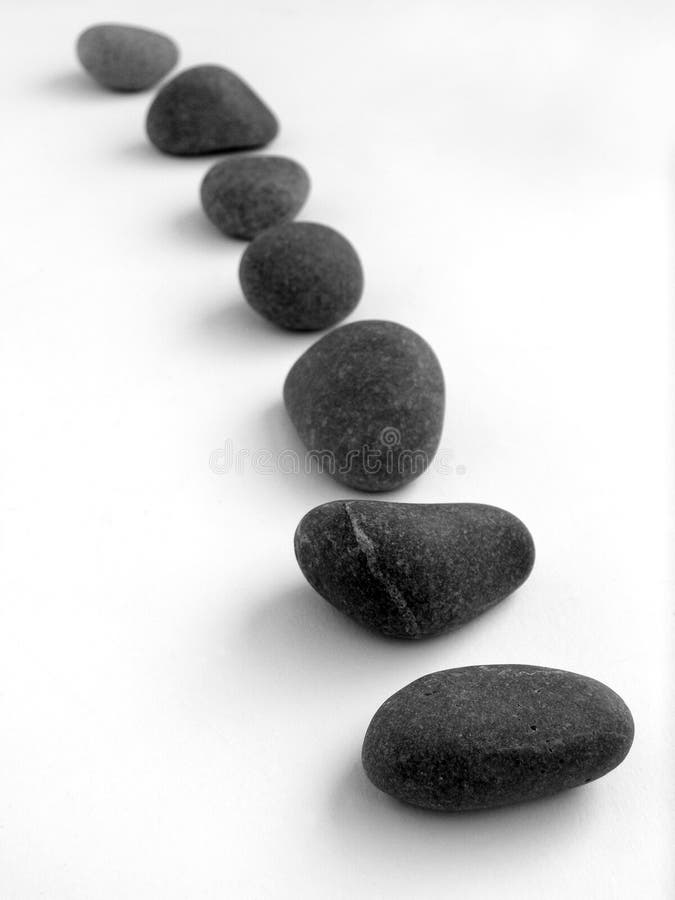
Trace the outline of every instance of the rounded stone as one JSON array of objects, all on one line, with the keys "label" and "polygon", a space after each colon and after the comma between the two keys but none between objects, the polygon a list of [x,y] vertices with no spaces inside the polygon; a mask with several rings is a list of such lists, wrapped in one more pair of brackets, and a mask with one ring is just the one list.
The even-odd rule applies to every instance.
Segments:
[{"label": "rounded stone", "polygon": [[178,62],[178,49],[173,40],[163,34],[142,28],[119,24],[98,24],[88,28],[78,38],[76,49],[77,55],[84,69],[101,85],[112,90],[124,92],[135,92],[150,88],[162,79]]},{"label": "rounded stone", "polygon": [[182,71],[161,88],[150,107],[145,123],[149,140],[160,150],[171,155],[199,155],[260,147],[270,142],[278,132],[278,121],[261,99],[234,73],[217,65],[201,65]]},{"label": "rounded stone", "polygon": [[445,670],[422,677],[395,693],[379,708],[368,727],[361,756],[366,773],[375,786],[399,800],[425,808],[450,812],[483,809],[540,798],[596,780],[620,764],[630,750],[634,733],[633,717],[623,700],[610,688],[591,678],[560,670],[528,665],[486,665]]},{"label": "rounded stone", "polygon": [[365,320],[341,326],[317,341],[296,362],[288,374],[284,386],[284,402],[290,417],[307,449],[305,466],[322,470],[348,486],[361,490],[375,492],[395,489],[418,477],[430,464],[438,447],[444,418],[445,394],[443,374],[438,360],[430,346],[415,332],[397,323],[380,320]]},{"label": "rounded stone", "polygon": [[295,556],[308,582],[324,599],[366,627],[391,637],[416,640],[457,628],[499,602],[523,584],[533,568],[535,553],[533,539],[521,520],[500,508],[474,503],[438,504],[399,503],[370,500],[342,500],[326,503],[311,510],[303,517],[295,533]]},{"label": "rounded stone", "polygon": [[208,171],[201,185],[201,202],[207,216],[222,233],[230,237],[250,240],[266,229],[293,219],[304,205],[310,190],[309,176],[301,165],[290,159],[278,156],[243,156],[228,158],[217,163]]},{"label": "rounded stone", "polygon": [[363,273],[359,257],[350,242],[336,231],[324,225],[307,222],[291,222],[268,229],[255,238],[243,254],[239,271],[240,282],[244,296],[253,309],[277,325],[292,330],[320,330],[335,324],[352,312],[360,299],[363,289]]}]

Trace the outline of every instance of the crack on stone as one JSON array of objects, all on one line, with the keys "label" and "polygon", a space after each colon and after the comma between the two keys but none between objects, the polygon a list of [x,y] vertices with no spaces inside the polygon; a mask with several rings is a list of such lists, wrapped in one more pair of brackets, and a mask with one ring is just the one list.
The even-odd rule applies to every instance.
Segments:
[{"label": "crack on stone", "polygon": [[375,580],[380,584],[388,598],[392,601],[404,621],[407,632],[414,637],[419,637],[421,633],[417,620],[402,594],[391,579],[387,577],[378,564],[377,559],[377,553],[374,543],[361,526],[351,508],[351,503],[344,502],[344,508],[356,542],[359,549],[365,557],[368,569]]}]

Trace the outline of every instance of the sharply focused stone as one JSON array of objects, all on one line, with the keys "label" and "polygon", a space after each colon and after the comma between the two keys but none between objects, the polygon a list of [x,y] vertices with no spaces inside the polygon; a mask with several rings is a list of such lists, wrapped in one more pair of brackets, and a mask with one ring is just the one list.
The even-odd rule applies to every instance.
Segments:
[{"label": "sharply focused stone", "polygon": [[335,230],[324,225],[306,222],[290,222],[264,231],[248,247],[242,258],[239,272],[240,282],[246,299],[255,310],[276,324],[292,330],[319,330],[337,323],[355,309],[363,290],[363,272],[357,253],[349,242]]},{"label": "sharply focused stone", "polygon": [[634,727],[631,713],[621,698],[609,688],[596,680],[566,671],[526,665],[486,665],[440,671],[418,679],[391,696],[374,715],[365,736],[361,758],[368,777],[381,790],[404,802],[436,810],[461,811],[488,808],[544,797],[597,779],[616,767],[626,756],[633,741]]},{"label": "sharply focused stone", "polygon": [[293,160],[278,156],[257,155],[253,156],[234,156],[216,163],[207,173],[201,185],[201,202],[207,216],[220,231],[227,236],[249,240],[268,228],[289,221],[295,217],[306,201],[310,187],[309,176],[303,167]]},{"label": "sharply focused stone", "polygon": [[149,139],[161,151],[175,155],[198,155],[259,147],[269,143],[278,133],[278,121],[260,98],[233,72],[215,65],[200,65],[183,71],[162,87],[149,108],[146,125]]},{"label": "sharply focused stone", "polygon": [[164,77],[178,62],[178,50],[176,45],[168,36],[142,28],[118,24],[99,24],[86,29],[78,38],[76,49],[79,60],[86,71],[101,85],[112,90],[127,92],[140,91],[151,87]]},{"label": "sharply focused stone", "polygon": [[289,372],[284,385],[284,400],[288,413],[309,453],[306,460],[307,465],[322,469],[349,486],[363,491],[384,491],[399,487],[421,474],[431,462],[439,444],[443,423],[445,399],[444,380],[439,362],[429,345],[413,331],[397,323],[378,320],[366,320],[345,325],[322,337],[299,358]]},{"label": "sharply focused stone", "polygon": [[295,554],[303,574],[320,595],[364,626],[389,636],[414,640],[456,628],[507,597],[525,581],[533,567],[535,551],[532,537],[522,522],[510,513],[496,507],[470,503],[444,504],[411,504],[366,500],[345,500],[328,502],[306,513],[295,533]]}]

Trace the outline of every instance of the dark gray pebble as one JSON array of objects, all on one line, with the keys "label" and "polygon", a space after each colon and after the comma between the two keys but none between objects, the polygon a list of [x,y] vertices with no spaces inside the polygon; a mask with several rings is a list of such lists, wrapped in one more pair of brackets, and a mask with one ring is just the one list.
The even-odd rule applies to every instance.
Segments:
[{"label": "dark gray pebble", "polygon": [[411,504],[365,500],[340,500],[319,505],[304,516],[295,532],[295,554],[303,574],[322,597],[363,625],[385,635],[399,638],[418,639],[456,628],[507,597],[525,581],[533,566],[535,553],[532,537],[523,523],[512,514],[495,507],[471,503],[443,504]]},{"label": "dark gray pebble", "polygon": [[246,250],[240,263],[239,276],[244,296],[253,309],[277,325],[292,330],[320,330],[335,324],[351,313],[360,299],[363,289],[363,272],[358,255],[349,241],[336,231],[324,225],[306,222],[291,222],[263,231]]},{"label": "dark gray pebble", "polygon": [[207,216],[222,233],[230,237],[250,240],[267,228],[289,221],[295,217],[306,201],[310,187],[309,176],[303,167],[293,160],[278,156],[244,156],[228,158],[217,163],[208,171],[201,184],[201,202]]},{"label": "dark gray pebble", "polygon": [[435,810],[456,811],[483,809],[539,798],[598,779],[621,763],[631,747],[634,731],[631,713],[621,698],[603,683],[571,672],[528,665],[486,665],[440,671],[418,679],[391,696],[374,715],[365,736],[361,758],[368,777],[381,790],[406,803]]},{"label": "dark gray pebble", "polygon": [[86,71],[101,85],[111,90],[127,92],[141,91],[151,87],[164,77],[178,62],[178,48],[170,38],[162,34],[142,28],[118,24],[99,24],[86,29],[78,38],[76,49],[79,60]]},{"label": "dark gray pebble", "polygon": [[149,139],[160,151],[175,155],[199,155],[266,146],[278,133],[278,121],[260,98],[233,72],[215,65],[201,65],[182,71],[161,88],[148,111],[146,126]]},{"label": "dark gray pebble", "polygon": [[384,491],[400,487],[421,474],[431,462],[439,444],[444,416],[445,395],[443,374],[438,360],[429,345],[415,332],[397,323],[379,320],[365,320],[341,326],[316,342],[294,364],[284,383],[284,400],[288,413],[309,453],[304,466],[321,469],[351,487],[366,491]]}]

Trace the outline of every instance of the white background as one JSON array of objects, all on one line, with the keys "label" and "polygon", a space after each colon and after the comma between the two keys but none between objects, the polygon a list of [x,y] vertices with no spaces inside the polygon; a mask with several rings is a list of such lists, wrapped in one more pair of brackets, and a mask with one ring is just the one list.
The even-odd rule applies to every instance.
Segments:
[{"label": "white background", "polygon": [[[0,724],[0,896],[5,900],[200,900],[208,898],[665,898],[672,895],[672,583],[669,567],[672,216],[675,133],[675,7],[665,0],[347,1],[42,2],[4,0],[1,38],[2,222],[0,361]],[[279,400],[289,366],[317,336],[283,333],[257,318],[241,299],[235,272],[244,245],[221,238],[201,217],[197,185],[212,160],[163,158],[145,142],[143,121],[150,95],[114,96],[97,89],[77,70],[72,44],[84,26],[111,19],[158,27],[178,39],[184,65],[216,61],[237,70],[270,103],[283,125],[273,150],[300,159],[314,180],[304,218],[332,224],[351,239],[362,255],[368,289],[353,318],[392,318],[416,329],[434,345],[447,375],[447,416],[442,445],[452,472],[431,471],[394,498],[407,501],[484,501],[519,514],[534,534],[538,553],[534,574],[516,595],[454,635],[412,645],[385,641],[360,631],[310,590],[293,560],[292,531],[309,507],[347,494],[327,477],[212,472],[209,457],[229,440],[237,451],[300,449]],[[491,662],[539,663],[592,675],[617,689],[634,711],[637,739],[626,762],[603,780],[555,798],[511,809],[452,817],[404,808],[369,786],[359,765],[360,743],[371,716],[387,696],[416,677],[439,668]]]}]

